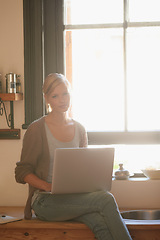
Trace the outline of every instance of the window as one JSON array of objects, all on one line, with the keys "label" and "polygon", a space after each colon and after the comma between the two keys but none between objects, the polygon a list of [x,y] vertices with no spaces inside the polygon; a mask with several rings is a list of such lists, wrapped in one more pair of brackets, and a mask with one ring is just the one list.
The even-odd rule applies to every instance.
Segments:
[{"label": "window", "polygon": [[83,122],[89,131],[107,131],[111,132],[118,131],[160,131],[160,111],[156,111],[159,107],[160,97],[159,91],[160,73],[159,65],[160,59],[160,16],[157,11],[158,7],[158,1],[138,1],[132,0],[128,1],[116,0],[111,1],[103,0],[65,0],[65,42],[66,64],[66,72],[69,79],[72,78],[73,94],[73,113],[76,118]]},{"label": "window", "polygon": [[116,149],[115,168],[118,168],[118,163],[123,162],[126,168],[133,172],[139,172],[144,166],[148,167],[152,166],[160,168],[160,114],[159,108],[160,96],[159,91],[160,71],[159,67],[160,55],[160,27],[159,0],[73,0],[23,0],[24,6],[24,46],[25,90],[25,123],[22,127],[26,128],[34,120],[42,115],[44,111],[43,97],[41,91],[42,82],[44,77],[51,72],[60,72],[65,73],[72,84],[73,88],[73,94],[72,109],[73,117],[82,123],[88,130],[89,144],[113,144]]},{"label": "window", "polygon": [[[159,108],[160,98],[159,90],[160,88],[160,70],[159,66],[160,58],[160,29],[159,0],[100,0],[64,0],[64,29],[65,69],[67,77],[72,82],[73,94],[72,109],[73,117],[82,123],[88,129],[90,144],[132,144],[130,145],[121,145],[117,146],[117,162],[123,161],[128,167],[134,171],[139,171],[143,166],[149,167],[153,165],[157,167],[157,160],[160,156],[159,150],[160,114]],[[128,158],[127,152],[129,153],[131,161],[124,160]],[[138,143],[143,144],[152,144],[150,145],[137,145]],[[158,156],[153,158],[151,164],[151,156]],[[142,164],[136,164],[140,160]],[[133,161],[133,155],[136,161]]]}]

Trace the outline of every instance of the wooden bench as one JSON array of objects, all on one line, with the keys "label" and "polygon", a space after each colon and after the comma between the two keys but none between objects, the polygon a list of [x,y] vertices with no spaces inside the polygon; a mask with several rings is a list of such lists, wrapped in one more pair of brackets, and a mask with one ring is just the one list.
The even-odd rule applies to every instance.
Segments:
[{"label": "wooden bench", "polygon": [[89,228],[83,224],[75,223],[62,223],[64,222],[56,223],[58,222],[51,223],[45,222],[45,223],[38,220],[22,220],[24,221],[11,223],[1,226],[0,227],[0,239],[5,240],[10,240],[8,239],[17,240],[25,240],[23,239],[30,240],[63,240],[63,239],[67,240],[76,239],[91,240],[95,239],[94,235],[93,234]]},{"label": "wooden bench", "polygon": [[[22,218],[22,221],[13,222],[1,225],[0,226],[0,239],[3,240],[94,240],[95,237],[91,230],[84,224],[75,222],[47,222],[41,221],[35,218],[28,220],[23,219],[23,207],[0,207],[0,214],[9,215],[9,216],[18,217]],[[135,224],[126,222],[128,228],[130,232],[133,239],[136,240],[156,240],[160,239],[160,225],[149,225],[139,224],[135,223]]]},{"label": "wooden bench", "polygon": [[91,240],[95,239],[94,235],[90,229],[84,224],[73,222],[47,222],[41,221],[34,217],[30,220],[24,220],[23,217],[24,217],[23,212],[24,208],[22,207],[0,207],[0,213],[1,215],[5,215],[22,218],[22,220],[1,225],[0,226],[0,239],[3,240],[58,240],[70,240],[74,239],[81,240]]}]

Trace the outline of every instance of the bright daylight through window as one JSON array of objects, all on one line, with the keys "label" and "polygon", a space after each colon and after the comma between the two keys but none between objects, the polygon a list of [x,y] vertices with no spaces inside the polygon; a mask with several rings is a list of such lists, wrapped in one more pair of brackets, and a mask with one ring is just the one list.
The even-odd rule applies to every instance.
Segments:
[{"label": "bright daylight through window", "polygon": [[[64,0],[64,29],[65,51],[65,65],[67,78],[71,81],[73,90],[72,107],[73,117],[82,123],[88,131],[97,132],[135,132],[160,131],[160,93],[160,70],[159,66],[160,58],[160,25],[159,0]],[[160,168],[160,146],[158,145],[138,146],[117,146],[116,158],[117,163],[122,162],[133,172],[138,172],[145,167],[156,167]]]}]

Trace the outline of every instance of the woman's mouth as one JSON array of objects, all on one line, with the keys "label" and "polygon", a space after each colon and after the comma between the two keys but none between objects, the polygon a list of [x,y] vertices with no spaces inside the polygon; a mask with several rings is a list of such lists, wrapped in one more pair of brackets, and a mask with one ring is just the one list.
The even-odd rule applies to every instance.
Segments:
[{"label": "woman's mouth", "polygon": [[61,105],[58,107],[62,108],[66,108],[68,106],[65,104]]}]

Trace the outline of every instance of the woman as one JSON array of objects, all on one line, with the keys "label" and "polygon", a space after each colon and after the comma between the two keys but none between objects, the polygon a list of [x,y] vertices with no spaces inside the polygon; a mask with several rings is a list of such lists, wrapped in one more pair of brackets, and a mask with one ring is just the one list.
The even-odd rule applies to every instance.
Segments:
[{"label": "woman", "polygon": [[70,85],[66,78],[61,74],[54,73],[47,76],[43,86],[43,91],[46,103],[50,111],[47,115],[37,120],[30,125],[27,130],[24,137],[20,163],[18,161],[15,172],[16,181],[23,184],[28,183],[29,185],[29,194],[25,209],[25,218],[30,219],[32,215],[31,212],[32,208],[38,219],[49,221],[60,221],[71,220],[85,223],[93,232],[98,240],[118,240],[120,239],[127,240],[131,239],[128,231],[122,219],[115,201],[114,197],[108,192],[101,191],[89,193],[75,194],[56,194],[52,195],[48,193],[44,194],[41,191],[51,191],[52,168],[53,164],[54,150],[61,147],[86,147],[88,142],[86,131],[82,125],[68,116],[68,111],[70,104]]}]

